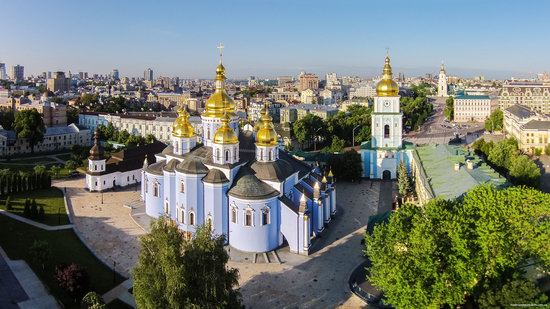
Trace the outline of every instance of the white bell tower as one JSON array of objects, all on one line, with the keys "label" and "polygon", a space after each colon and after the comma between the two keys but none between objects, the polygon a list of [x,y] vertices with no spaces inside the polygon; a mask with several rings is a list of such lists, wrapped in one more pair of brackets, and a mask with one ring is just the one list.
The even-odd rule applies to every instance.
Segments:
[{"label": "white bell tower", "polygon": [[447,97],[448,95],[448,87],[446,73],[444,66],[442,62],[440,69],[438,80],[438,94],[437,92],[438,97]]}]

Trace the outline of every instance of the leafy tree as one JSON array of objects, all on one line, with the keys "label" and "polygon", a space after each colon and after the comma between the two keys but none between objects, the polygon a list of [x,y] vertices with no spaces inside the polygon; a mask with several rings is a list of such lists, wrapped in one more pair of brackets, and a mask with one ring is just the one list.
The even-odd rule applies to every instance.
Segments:
[{"label": "leafy tree", "polygon": [[12,130],[15,119],[15,115],[14,111],[10,108],[3,107],[1,108],[0,109],[0,125],[6,130]]},{"label": "leafy tree", "polygon": [[[498,290],[504,297],[511,288],[507,283],[518,280],[513,278],[527,262],[538,261],[542,265],[550,265],[550,250],[546,247],[550,240],[550,195],[536,190],[522,187],[515,187],[499,190],[489,185],[482,185],[470,190],[462,200],[431,200],[422,207],[407,205],[392,215],[388,223],[376,226],[372,235],[366,234],[366,254],[372,262],[368,277],[371,282],[383,291],[388,302],[398,308],[429,308],[452,307],[467,303],[478,306],[495,298],[489,295]],[[539,294],[531,285],[524,295]]]},{"label": "leafy tree", "polygon": [[360,155],[354,150],[352,149],[347,151],[342,154],[336,154],[331,156],[329,163],[336,178],[347,181],[358,181],[361,177],[362,170],[361,161]]},{"label": "leafy tree", "polygon": [[40,264],[41,264],[43,270],[45,269],[45,265],[48,259],[50,258],[51,254],[50,246],[48,242],[47,241],[39,240],[35,240],[32,245],[29,249],[29,253],[35,263]]},{"label": "leafy tree", "polygon": [[81,308],[84,309],[107,309],[107,307],[104,302],[101,296],[95,292],[91,291],[93,292],[88,292],[83,298],[81,304]]},{"label": "leafy tree", "polygon": [[50,167],[50,171],[56,178],[61,170],[60,166],[56,165],[54,165]]},{"label": "leafy tree", "polygon": [[485,125],[485,129],[488,131],[492,132],[497,131],[501,131],[503,128],[503,114],[502,110],[498,109],[496,109],[496,110],[492,112],[487,120],[486,119]]},{"label": "leafy tree", "polygon": [[454,119],[454,99],[451,95],[450,97],[446,99],[446,106],[444,112],[445,116],[449,121],[453,121]]},{"label": "leafy tree", "polygon": [[512,158],[509,172],[510,176],[514,178],[518,183],[528,185],[534,187],[538,187],[541,174],[539,167],[531,160],[525,155],[520,155]]},{"label": "leafy tree", "polygon": [[334,136],[332,140],[331,146],[323,148],[323,152],[334,153],[343,151],[345,145],[345,141],[341,139],[336,136]]},{"label": "leafy tree", "polygon": [[534,155],[537,156],[541,156],[543,151],[542,150],[541,148],[535,148],[534,151]]},{"label": "leafy tree", "polygon": [[155,136],[151,134],[147,134],[145,138],[145,140],[147,144],[151,144],[156,140]]},{"label": "leafy tree", "polygon": [[183,304],[190,308],[233,308],[240,307],[240,293],[232,288],[238,285],[238,270],[227,268],[226,264],[229,258],[224,248],[225,236],[212,236],[208,227],[200,226],[196,231],[193,239],[188,240],[173,221],[166,218],[160,218],[152,223],[151,232],[141,238],[141,249],[138,262],[133,272],[134,284],[134,295],[139,308],[180,308]]},{"label": "leafy tree", "polygon": [[121,130],[118,135],[117,142],[122,144],[126,143],[130,136],[129,132],[125,130]]},{"label": "leafy tree", "polygon": [[299,143],[303,145],[306,141],[311,142],[317,137],[326,135],[326,126],[323,121],[320,117],[313,114],[308,114],[301,119],[295,122],[293,128],[295,136]]},{"label": "leafy tree", "polygon": [[40,114],[35,108],[30,110],[24,110],[20,111],[15,114],[14,127],[18,138],[23,138],[27,139],[31,148],[31,153],[34,154],[34,146],[39,143],[43,141],[45,130],[44,122]]},{"label": "leafy tree", "polygon": [[86,269],[75,263],[67,264],[63,264],[56,267],[54,276],[60,287],[62,288],[72,296],[77,297],[81,295],[88,290],[89,284],[89,276]]},{"label": "leafy tree", "polygon": [[78,124],[79,118],[80,109],[78,107],[72,106],[67,106],[67,122],[68,124],[72,124],[73,123]]},{"label": "leafy tree", "polygon": [[37,174],[44,174],[46,171],[46,167],[43,165],[35,165],[33,168],[34,173]]},{"label": "leafy tree", "polygon": [[539,290],[534,283],[526,279],[521,278],[519,274],[514,274],[512,278],[502,284],[500,284],[491,289],[484,292],[478,299],[478,303],[481,308],[495,308],[495,309],[508,307],[512,304],[530,304],[534,305],[539,304],[543,305],[548,303],[548,297]]},{"label": "leafy tree", "polygon": [[69,160],[65,162],[65,168],[66,168],[71,171],[73,171],[77,169],[79,165],[78,163],[73,160]]},{"label": "leafy tree", "polygon": [[490,151],[488,155],[488,160],[497,166],[501,168],[507,169],[511,166],[511,162],[512,158],[516,155],[517,151],[517,146],[511,143],[504,140],[497,143],[495,145]]}]

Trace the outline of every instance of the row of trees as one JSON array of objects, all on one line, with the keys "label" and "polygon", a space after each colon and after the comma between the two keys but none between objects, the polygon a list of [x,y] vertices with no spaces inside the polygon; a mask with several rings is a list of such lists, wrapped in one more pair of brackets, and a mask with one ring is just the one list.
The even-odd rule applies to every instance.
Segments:
[{"label": "row of trees", "polygon": [[0,195],[8,195],[14,193],[23,192],[32,190],[50,188],[51,186],[51,176],[46,171],[45,166],[35,166],[34,170],[30,172],[20,171],[13,171],[9,169],[4,169],[0,170]]},{"label": "row of trees", "polygon": [[45,213],[44,209],[42,205],[37,206],[36,200],[34,199],[31,200],[26,198],[24,206],[24,211],[23,213],[25,217],[35,220],[43,220],[45,217]]},{"label": "row of trees", "polygon": [[481,185],[468,192],[462,200],[432,200],[422,207],[406,205],[392,215],[388,223],[375,226],[373,234],[365,236],[366,245],[365,252],[373,264],[368,270],[368,280],[384,292],[387,302],[398,308],[452,308],[464,305],[468,308],[503,308],[515,304],[548,304],[548,298],[539,290],[534,282],[524,276],[526,265],[535,264],[547,271],[550,264],[550,251],[548,245],[550,238],[550,195],[537,190],[523,187],[515,187],[499,190],[489,185]]},{"label": "row of trees", "polygon": [[400,98],[401,105],[401,109],[403,113],[404,123],[404,127],[410,130],[417,130],[427,119],[433,111],[433,104],[428,100],[427,96],[431,94],[433,90],[432,86],[426,83],[411,86],[412,96],[404,97]]},{"label": "row of trees", "polygon": [[451,96],[446,99],[446,103],[444,111],[444,116],[445,116],[447,120],[452,121],[454,120],[454,97]]},{"label": "row of trees", "polygon": [[16,133],[18,138],[23,138],[27,139],[31,148],[31,154],[34,154],[34,149],[35,145],[43,141],[46,129],[41,115],[37,110],[33,108],[34,109],[18,111],[15,115],[13,128]]},{"label": "row of trees", "polygon": [[109,122],[108,126],[103,125],[99,125],[97,128],[101,139],[113,141],[130,146],[138,146],[153,143],[155,139],[154,135],[148,134],[145,138],[141,136],[134,135],[125,130],[119,131]]},{"label": "row of trees", "polygon": [[517,142],[514,138],[510,138],[494,143],[493,141],[487,142],[483,139],[478,139],[473,145],[474,149],[477,153],[482,154],[491,165],[498,171],[510,177],[511,181],[515,184],[522,185],[527,185],[533,187],[538,187],[539,185],[541,173],[539,168],[528,156],[523,154],[519,151]]}]

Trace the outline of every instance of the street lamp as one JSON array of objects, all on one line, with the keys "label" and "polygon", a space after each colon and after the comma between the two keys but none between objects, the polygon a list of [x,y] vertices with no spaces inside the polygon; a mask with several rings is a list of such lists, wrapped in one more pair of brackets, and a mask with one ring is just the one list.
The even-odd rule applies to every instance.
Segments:
[{"label": "street lamp", "polygon": [[103,191],[101,191],[101,204],[105,203],[103,201]]},{"label": "street lamp", "polygon": [[113,261],[113,283],[116,283],[116,269],[115,271],[116,265],[116,261]]},{"label": "street lamp", "polygon": [[352,131],[352,148],[355,146],[354,141],[354,137],[355,133],[354,133],[356,129],[360,127],[360,125],[358,125],[354,127]]}]

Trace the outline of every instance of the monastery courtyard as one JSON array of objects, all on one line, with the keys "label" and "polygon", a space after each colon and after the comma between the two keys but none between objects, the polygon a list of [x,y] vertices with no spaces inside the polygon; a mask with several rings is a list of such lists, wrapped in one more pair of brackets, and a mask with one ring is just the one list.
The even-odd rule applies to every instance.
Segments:
[{"label": "monastery courtyard", "polygon": [[[322,237],[313,241],[310,256],[291,254],[286,247],[277,251],[282,263],[276,263],[270,254],[271,263],[265,263],[263,256],[258,256],[257,263],[247,262],[230,261],[229,266],[238,268],[240,273],[239,283],[245,305],[249,308],[293,308],[298,307],[321,308],[331,307],[358,308],[366,305],[348,289],[348,280],[351,273],[363,260],[361,240],[369,216],[391,209],[392,183],[388,182],[364,180],[360,184],[344,183],[337,183],[337,215],[325,230]],[[139,236],[144,234],[145,230],[132,219],[130,205],[139,201],[139,186],[137,193],[133,185],[115,192],[97,193],[91,193],[83,189],[86,181],[82,178],[56,181],[55,186],[66,190],[70,215],[78,231],[83,239],[96,255],[111,267],[116,261],[116,270],[128,277],[131,269],[137,261],[139,250]]]}]

